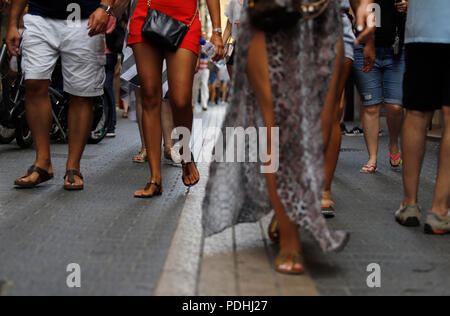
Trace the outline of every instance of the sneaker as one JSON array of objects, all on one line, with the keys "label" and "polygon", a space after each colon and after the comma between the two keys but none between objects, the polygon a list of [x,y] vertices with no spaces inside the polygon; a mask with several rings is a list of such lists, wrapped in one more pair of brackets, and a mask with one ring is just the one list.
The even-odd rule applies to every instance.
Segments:
[{"label": "sneaker", "polygon": [[348,136],[364,136],[364,132],[362,128],[358,126],[356,127],[355,127],[349,132],[344,135]]},{"label": "sneaker", "polygon": [[397,222],[403,226],[412,227],[420,226],[421,218],[421,210],[419,206],[417,205],[408,205],[404,207],[401,206],[400,209],[396,211],[395,216]]},{"label": "sneaker", "polygon": [[111,138],[115,138],[116,137],[116,133],[114,132],[108,132],[106,135],[106,137]]},{"label": "sneaker", "polygon": [[450,212],[445,216],[441,216],[440,214],[432,212],[428,212],[425,225],[424,230],[426,234],[440,235],[449,234],[450,232]]}]

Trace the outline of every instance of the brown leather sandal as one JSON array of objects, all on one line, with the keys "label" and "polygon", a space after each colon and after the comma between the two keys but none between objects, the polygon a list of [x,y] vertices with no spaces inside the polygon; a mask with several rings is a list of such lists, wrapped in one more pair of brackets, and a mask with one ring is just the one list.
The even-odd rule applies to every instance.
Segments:
[{"label": "brown leather sandal", "polygon": [[134,195],[135,198],[145,199],[149,199],[154,197],[157,196],[161,196],[163,192],[162,186],[154,181],[147,183],[146,188],[145,186],[144,190],[147,191],[151,188],[152,185],[156,186],[157,190],[152,194],[148,195]]},{"label": "brown leather sandal", "polygon": [[[194,157],[192,153],[191,155],[191,161],[189,162],[184,161],[184,159],[181,163],[183,168],[183,173],[182,178],[183,184],[187,187],[192,187],[198,184],[200,180],[200,174],[197,168],[197,166],[194,160]],[[190,164],[192,164],[192,162],[197,170],[198,175],[199,173],[198,179],[195,183],[191,184],[188,184],[185,180],[185,175],[184,173],[186,169],[185,168]]]},{"label": "brown leather sandal", "polygon": [[74,177],[77,176],[82,180],[84,180],[83,176],[79,171],[75,170],[68,170],[65,175],[64,177],[64,181],[67,177],[70,184],[71,185],[64,185],[64,189],[68,191],[79,191],[84,189],[84,184],[80,185],[72,185],[76,182]]},{"label": "brown leather sandal", "polygon": [[[54,177],[53,173],[49,173],[45,170],[41,168],[34,165],[32,166],[31,166],[27,172],[27,174],[20,178],[16,180],[15,179],[14,185],[23,188],[34,188],[40,184],[46,182],[50,180]],[[38,177],[36,181],[32,182],[23,182],[19,180],[24,179],[32,175],[34,173],[38,173]]]}]

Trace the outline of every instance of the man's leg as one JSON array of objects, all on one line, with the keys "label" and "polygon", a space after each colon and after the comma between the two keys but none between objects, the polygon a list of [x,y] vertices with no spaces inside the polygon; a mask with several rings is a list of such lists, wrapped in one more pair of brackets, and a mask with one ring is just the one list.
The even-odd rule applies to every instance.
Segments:
[{"label": "man's leg", "polygon": [[441,143],[439,163],[438,177],[437,179],[434,197],[433,204],[431,211],[438,213],[443,216],[447,215],[449,210],[450,188],[450,106],[444,106],[442,111],[444,120],[444,128],[443,137]]},{"label": "man's leg", "polygon": [[[69,111],[69,155],[67,163],[67,170],[73,170],[80,171],[80,164],[81,158],[88,140],[89,134],[92,128],[93,120],[93,107],[92,98],[72,96]],[[65,185],[69,186],[71,185],[75,186],[82,185],[83,183],[82,179],[75,175],[75,183],[69,183],[68,178],[65,179]]]},{"label": "man's leg", "polygon": [[407,110],[406,118],[404,122],[402,136],[403,166],[404,201],[402,206],[413,205],[418,204],[418,190],[420,174],[423,162],[425,152],[427,127],[428,127],[433,115],[433,112],[422,112],[410,110]]},{"label": "man's leg", "polygon": [[[26,80],[26,110],[27,120],[31,130],[36,150],[36,159],[34,165],[50,173],[53,173],[50,151],[50,138],[49,136],[52,122],[51,105],[48,93],[49,80]],[[18,179],[18,181],[23,183],[34,182],[38,179],[39,174],[35,172],[28,177],[22,179]]]}]

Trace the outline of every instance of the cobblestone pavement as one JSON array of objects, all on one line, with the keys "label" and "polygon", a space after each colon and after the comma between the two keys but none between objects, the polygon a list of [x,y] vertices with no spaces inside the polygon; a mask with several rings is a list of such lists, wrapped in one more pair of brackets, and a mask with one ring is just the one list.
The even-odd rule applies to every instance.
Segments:
[{"label": "cobblestone pavement", "polygon": [[[148,166],[131,164],[131,158],[139,148],[136,124],[121,120],[117,138],[94,146],[88,146],[83,164],[83,171],[86,177],[86,190],[72,194],[61,189],[67,148],[64,144],[52,146],[56,179],[36,190],[15,190],[11,185],[14,178],[22,174],[33,159],[33,150],[18,150],[15,145],[0,146],[0,295],[80,295],[84,294],[103,295],[344,295],[388,295],[449,294],[450,236],[425,236],[420,228],[404,228],[394,222],[393,213],[401,201],[401,174],[388,168],[387,137],[381,138],[380,169],[376,175],[363,175],[358,172],[367,157],[362,137],[345,137],[341,158],[333,188],[339,215],[328,222],[333,228],[347,230],[353,234],[348,247],[341,254],[323,255],[306,233],[302,237],[308,274],[300,277],[289,277],[275,273],[271,267],[277,250],[267,239],[266,228],[270,216],[258,223],[241,225],[208,239],[203,238],[200,225],[201,203],[208,174],[208,163],[200,163],[201,183],[188,193],[181,182],[181,168],[164,164],[164,197],[148,201],[132,199],[133,192],[144,185],[147,179]],[[214,135],[206,135],[206,126],[219,126],[224,114],[224,107],[216,107],[205,113],[196,113],[204,125],[194,129],[196,157],[203,155],[214,141]],[[430,141],[421,183],[421,204],[425,210],[430,207],[437,164],[438,143]],[[69,289],[66,285],[66,266],[71,263],[80,263],[82,274],[82,289]],[[382,288],[372,290],[366,286],[367,266],[373,262],[381,266]]]},{"label": "cobblestone pavement", "polygon": [[[15,144],[0,146],[0,294],[65,295],[91,294],[98,295],[153,295],[181,211],[186,198],[186,189],[181,181],[181,168],[163,164],[163,176],[164,198],[141,200],[132,198],[134,191],[143,187],[148,179],[148,164],[132,164],[131,159],[140,149],[137,125],[126,120],[119,120],[117,139],[107,139],[98,145],[88,145],[82,164],[82,170],[86,180],[85,190],[81,192],[65,192],[62,188],[68,146],[57,144],[52,146],[55,179],[35,190],[17,190],[12,187],[13,180],[24,173],[33,162],[34,154],[32,150],[19,150]],[[77,263],[81,266],[82,278],[82,289],[69,289],[66,285],[66,266],[71,263]],[[196,117],[208,121],[208,113],[198,113]]]}]

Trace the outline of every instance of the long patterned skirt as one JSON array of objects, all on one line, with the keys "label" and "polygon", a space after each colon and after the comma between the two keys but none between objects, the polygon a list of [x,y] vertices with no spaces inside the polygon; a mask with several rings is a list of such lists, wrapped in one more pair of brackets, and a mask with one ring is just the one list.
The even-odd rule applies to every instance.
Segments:
[{"label": "long patterned skirt", "polygon": [[[311,233],[325,252],[342,250],[348,239],[348,234],[341,231],[331,231],[321,213],[321,198],[324,187],[324,159],[320,117],[331,79],[338,48],[337,44],[342,30],[339,4],[333,0],[326,12],[315,20],[302,20],[296,28],[266,35],[270,72],[274,102],[275,123],[279,128],[279,144],[280,166],[276,176],[279,196],[290,219]],[[205,235],[210,236],[239,223],[258,221],[272,210],[264,174],[261,173],[261,163],[213,162],[211,167],[207,190],[203,205],[203,226]],[[264,127],[260,109],[246,75],[246,66],[249,49],[255,30],[251,27],[245,8],[240,25],[240,33],[237,42],[232,98],[223,126],[224,136],[228,127]],[[252,144],[246,144],[247,152]]]}]

